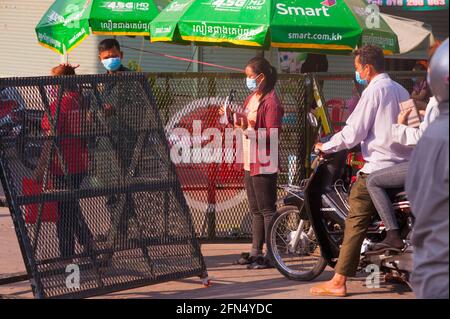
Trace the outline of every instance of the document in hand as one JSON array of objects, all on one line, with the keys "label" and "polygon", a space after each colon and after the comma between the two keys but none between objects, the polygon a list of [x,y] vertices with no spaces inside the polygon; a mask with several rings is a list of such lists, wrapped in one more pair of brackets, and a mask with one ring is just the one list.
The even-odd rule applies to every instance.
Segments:
[{"label": "document in hand", "polygon": [[[244,114],[238,113],[234,113],[233,116],[234,124],[240,126],[241,124],[245,129],[248,125],[247,115],[246,117]],[[242,124],[241,123],[242,120]]]},{"label": "document in hand", "polygon": [[414,101],[413,99],[410,99],[406,101],[401,103],[400,102],[400,107],[401,111],[412,109],[412,110],[408,117],[408,126],[411,127],[415,128],[419,127],[420,123],[420,116]]}]

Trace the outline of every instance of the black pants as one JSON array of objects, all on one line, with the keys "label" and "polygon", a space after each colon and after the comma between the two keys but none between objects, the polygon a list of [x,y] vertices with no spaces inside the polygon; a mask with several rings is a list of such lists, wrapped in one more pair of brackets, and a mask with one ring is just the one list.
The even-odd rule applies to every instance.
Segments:
[{"label": "black pants", "polygon": [[277,189],[277,174],[263,174],[254,176],[250,176],[249,172],[245,170],[245,183],[251,214],[252,212],[252,248],[251,255],[256,256],[262,254],[263,246],[265,242],[267,243],[269,237],[268,230],[269,224],[276,211]]},{"label": "black pants", "polygon": [[[91,252],[92,248],[93,235],[85,221],[81,211],[78,199],[74,198],[59,202],[58,205],[59,215],[59,219],[56,225],[57,227],[58,244],[61,257],[65,258],[73,256],[75,253],[75,237],[77,237],[78,241],[89,254]],[[85,174],[71,174],[66,177],[62,176],[56,176],[55,178],[58,188],[70,190],[75,189],[79,189]]]},{"label": "black pants", "polygon": [[[107,206],[111,216],[111,227],[107,236],[111,239],[115,239],[117,234],[122,237],[126,237],[128,232],[129,220],[135,216],[135,208],[134,201],[133,197],[131,193],[127,193],[124,195],[114,195],[108,197],[107,202]],[[125,196],[124,200],[123,209],[119,209],[121,204],[120,201]]]},{"label": "black pants", "polygon": [[[135,217],[135,205],[132,193],[127,193],[124,195],[112,195],[107,198],[107,206],[111,216],[111,227],[107,236],[111,239],[114,239],[117,234],[122,237],[126,237],[130,218]],[[113,147],[117,150],[120,165],[124,174],[123,179],[131,165],[138,137],[130,129],[126,130],[129,131],[126,136],[121,136],[115,139]],[[122,210],[119,209],[121,197],[125,195],[125,202]]]}]

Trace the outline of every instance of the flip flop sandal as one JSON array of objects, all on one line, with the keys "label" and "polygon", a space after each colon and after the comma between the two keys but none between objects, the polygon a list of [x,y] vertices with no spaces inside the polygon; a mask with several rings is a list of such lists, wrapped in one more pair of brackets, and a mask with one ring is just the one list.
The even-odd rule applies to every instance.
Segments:
[{"label": "flip flop sandal", "polygon": [[255,263],[255,257],[251,257],[250,254],[251,253],[241,253],[240,257],[239,259],[234,261],[233,264],[234,265],[248,265],[253,263],[254,261]]},{"label": "flip flop sandal", "polygon": [[254,263],[250,265],[249,264],[247,268],[250,269],[265,269],[274,268],[274,267],[268,264],[264,264]]},{"label": "flip flop sandal", "polygon": [[263,269],[274,268],[274,267],[271,262],[267,259],[263,257],[258,257],[255,262],[247,266],[247,269]]},{"label": "flip flop sandal", "polygon": [[339,293],[331,291],[328,289],[324,287],[312,287],[316,289],[317,290],[313,292],[311,288],[310,293],[310,294],[314,296],[323,296],[340,297],[345,297],[348,295],[345,293]]}]

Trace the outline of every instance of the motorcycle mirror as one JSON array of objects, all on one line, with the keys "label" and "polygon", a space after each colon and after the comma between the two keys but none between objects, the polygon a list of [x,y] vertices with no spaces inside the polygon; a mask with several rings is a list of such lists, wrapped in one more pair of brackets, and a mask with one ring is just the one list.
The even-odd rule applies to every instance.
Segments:
[{"label": "motorcycle mirror", "polygon": [[313,128],[317,128],[318,126],[318,121],[315,115],[311,112],[309,112],[307,118],[309,123]]}]

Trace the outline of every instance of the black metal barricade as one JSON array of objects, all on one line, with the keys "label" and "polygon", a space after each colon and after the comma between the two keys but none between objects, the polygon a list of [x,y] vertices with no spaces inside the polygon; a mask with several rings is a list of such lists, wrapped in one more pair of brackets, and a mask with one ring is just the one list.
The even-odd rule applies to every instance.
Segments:
[{"label": "black metal barricade", "polygon": [[[174,164],[172,163],[164,129],[147,77],[142,74],[123,73],[118,75],[51,77],[0,79],[0,87],[10,91],[10,101],[2,100],[2,107],[9,107],[14,124],[2,127],[0,139],[1,177],[21,249],[34,294],[36,298],[85,297],[192,276],[206,276],[206,269],[194,229],[189,208],[185,200]],[[33,113],[34,120],[25,120]]]}]

